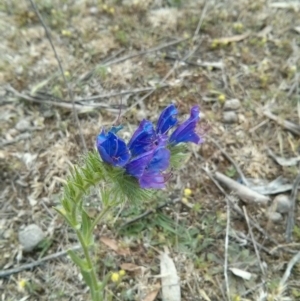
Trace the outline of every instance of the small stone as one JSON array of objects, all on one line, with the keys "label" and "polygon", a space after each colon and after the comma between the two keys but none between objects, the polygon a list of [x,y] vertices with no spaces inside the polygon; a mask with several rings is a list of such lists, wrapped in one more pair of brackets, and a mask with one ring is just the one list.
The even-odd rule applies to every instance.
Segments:
[{"label": "small stone", "polygon": [[15,127],[18,131],[23,132],[29,129],[31,126],[29,121],[25,119],[21,119],[16,125]]},{"label": "small stone", "polygon": [[90,10],[90,14],[95,15],[98,13],[98,8],[96,7],[91,7]]},{"label": "small stone", "polygon": [[280,221],[282,220],[282,216],[281,214],[277,212],[272,212],[270,211],[266,213],[266,215],[271,221],[276,222]]},{"label": "small stone", "polygon": [[225,101],[223,109],[226,111],[235,110],[239,109],[241,105],[239,100],[237,99],[230,99]]},{"label": "small stone", "polygon": [[22,246],[23,246],[23,250],[26,252],[30,252],[31,251],[45,238],[45,234],[43,232],[40,227],[35,224],[27,225],[24,229],[19,231],[19,241]]},{"label": "small stone", "polygon": [[200,120],[204,121],[206,118],[205,113],[204,113],[201,111],[200,110],[199,116]]},{"label": "small stone", "polygon": [[138,121],[143,121],[141,120],[146,119],[146,115],[147,116],[144,110],[139,110],[136,115],[136,117]]},{"label": "small stone", "polygon": [[223,113],[223,122],[226,123],[230,124],[235,123],[238,121],[238,117],[236,113],[232,111],[228,111]]},{"label": "small stone", "polygon": [[283,213],[285,213],[289,212],[290,206],[290,200],[288,196],[283,194],[280,194],[275,197],[273,201],[274,207],[276,212]]}]

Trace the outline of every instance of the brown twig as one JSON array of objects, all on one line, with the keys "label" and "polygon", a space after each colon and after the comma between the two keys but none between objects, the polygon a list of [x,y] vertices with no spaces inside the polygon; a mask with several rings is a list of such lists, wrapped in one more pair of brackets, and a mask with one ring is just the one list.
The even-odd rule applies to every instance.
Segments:
[{"label": "brown twig", "polygon": [[[139,94],[137,93],[152,91],[153,89],[153,87],[144,87],[146,88],[141,88],[129,90],[114,92],[106,94],[102,94],[93,96],[86,98],[76,99],[77,102],[84,101],[99,100],[97,99],[108,98],[122,95],[131,94]],[[160,85],[159,88],[163,88],[169,86],[168,84],[162,84],[164,85]]]},{"label": "brown twig", "polygon": [[264,115],[270,119],[276,121],[277,123],[293,133],[300,136],[300,127],[297,125],[289,121],[285,120],[284,120],[270,112],[270,111],[267,110],[263,112]]},{"label": "brown twig", "polygon": [[[40,265],[46,262],[47,261],[63,256],[67,254],[68,250],[62,250],[64,251],[61,251],[47,256],[39,260],[26,264],[20,266],[15,268],[4,270],[0,271],[0,278],[7,277],[13,274],[21,272],[25,270],[31,269]],[[72,247],[69,250],[74,250],[72,251],[78,250],[81,248],[80,245],[76,245]]]},{"label": "brown twig", "polygon": [[291,273],[291,271],[295,264],[299,262],[300,260],[300,252],[297,253],[297,254],[293,256],[291,260],[290,260],[288,264],[285,272],[281,280],[280,281],[280,285],[284,287],[285,287],[287,281]]},{"label": "brown twig", "polygon": [[296,203],[296,199],[298,191],[298,187],[300,183],[300,172],[297,176],[293,185],[293,188],[291,193],[290,202],[290,206],[287,219],[286,232],[286,240],[287,242],[291,242],[292,238],[292,233],[294,228],[295,222],[295,215]]},{"label": "brown twig", "polygon": [[132,58],[143,55],[161,50],[170,46],[172,46],[180,43],[188,39],[189,38],[182,38],[177,40],[163,44],[156,47],[151,48],[147,50],[132,54],[110,61],[104,64],[103,66],[108,66],[125,61]]},{"label": "brown twig", "polygon": [[283,244],[275,246],[274,248],[270,250],[270,253],[273,254],[279,251],[279,249],[283,249],[287,247],[298,247],[299,250],[300,244],[300,243],[290,243],[288,244]]},{"label": "brown twig", "polygon": [[225,243],[224,247],[225,251],[224,252],[224,276],[226,289],[226,293],[228,301],[232,300],[231,299],[230,294],[230,288],[228,276],[228,250],[229,240],[230,222],[230,205],[229,200],[227,197],[226,199],[227,208],[226,225]]},{"label": "brown twig", "polygon": [[[241,216],[244,217],[244,213],[234,201],[231,196],[226,193],[226,192],[214,178],[211,172],[206,168],[202,168],[208,176],[217,187],[228,199],[232,208]],[[261,233],[268,239],[275,244],[278,245],[279,243],[273,238],[264,230],[257,224],[249,218],[249,224],[256,229]],[[291,253],[294,253],[292,250]]]},{"label": "brown twig", "polygon": [[242,171],[239,166],[232,158],[221,146],[216,140],[211,137],[207,136],[208,140],[210,140],[222,153],[233,165],[238,173],[239,173],[240,177],[242,180],[244,185],[249,186],[249,184]]},{"label": "brown twig", "polygon": [[[200,17],[199,20],[197,27],[194,33],[193,40],[194,41],[196,40],[202,25],[206,14],[209,2],[210,1],[205,1],[205,4]],[[196,51],[200,46],[201,42],[196,46],[194,47],[193,48],[183,59],[183,61],[185,61],[189,59]]]},{"label": "brown twig", "polygon": [[76,123],[79,131],[80,139],[81,137],[81,142],[85,152],[87,152],[87,148],[85,140],[83,135],[82,130],[78,116],[74,102],[74,97],[73,92],[70,86],[67,81],[62,64],[54,46],[51,36],[50,32],[39,11],[34,1],[35,0],[29,0],[32,6],[42,25],[46,33],[47,39],[48,39],[55,56],[56,59],[59,66],[60,71],[63,78],[63,80],[67,88],[69,97],[72,102],[73,108],[73,112],[75,120]]},{"label": "brown twig", "polygon": [[[23,94],[19,92],[9,85],[6,89],[6,90],[12,93],[16,96],[22,99],[32,102],[43,104],[51,105],[67,109],[73,109],[74,106],[76,110],[82,111],[80,110],[91,110],[99,108],[110,108],[110,106],[106,103],[94,103],[88,104],[82,103],[80,102],[84,100],[83,99],[74,101],[73,105],[67,101],[60,100],[58,101],[53,100],[41,99],[35,96]],[[167,87],[167,83],[162,85],[158,86],[155,88],[148,88],[143,91],[148,91],[150,90],[149,94],[154,93],[155,89]],[[109,97],[109,94],[104,95],[100,95],[96,97]],[[142,92],[140,88],[140,91],[134,91],[131,93],[137,93]],[[118,95],[116,91],[114,95]],[[148,97],[148,94],[144,95]],[[91,101],[91,98],[87,99]],[[120,95],[123,93],[121,92],[119,94]],[[112,97],[113,95],[114,94],[110,94]],[[124,91],[127,92],[129,91]]]},{"label": "brown twig", "polygon": [[265,276],[265,269],[263,267],[260,256],[259,251],[257,247],[257,243],[254,237],[252,229],[250,225],[249,219],[246,208],[247,207],[243,206],[243,210],[249,231],[252,241],[253,246],[257,257],[262,274]]},{"label": "brown twig", "polygon": [[3,142],[0,142],[0,147],[1,147],[15,143],[20,141],[23,140],[27,139],[31,137],[31,134],[29,133],[23,133],[19,135],[18,136],[11,140],[7,140]]},{"label": "brown twig", "polygon": [[120,63],[132,58],[161,50],[170,46],[172,46],[180,43],[184,41],[188,40],[188,38],[182,38],[171,42],[165,43],[161,45],[151,48],[147,50],[142,51],[127,55],[117,59],[109,61],[105,63],[100,64],[95,68],[91,71],[82,76],[82,79],[85,79],[87,77],[91,76],[96,68],[100,66],[106,67],[110,66],[114,64]]},{"label": "brown twig", "polygon": [[270,198],[255,191],[235,181],[230,178],[219,172],[215,172],[213,175],[215,179],[227,186],[230,189],[240,197],[244,202],[249,203],[255,203],[265,205],[270,201]]},{"label": "brown twig", "polygon": [[[148,97],[156,91],[156,88],[154,88],[145,95],[141,98],[139,99],[128,108],[122,112],[121,116],[123,116],[133,108],[139,104]],[[159,85],[157,86],[160,86],[164,84],[164,83],[167,79],[174,71],[177,67],[177,61],[176,61],[173,66],[169,71],[164,77],[161,81]]]}]

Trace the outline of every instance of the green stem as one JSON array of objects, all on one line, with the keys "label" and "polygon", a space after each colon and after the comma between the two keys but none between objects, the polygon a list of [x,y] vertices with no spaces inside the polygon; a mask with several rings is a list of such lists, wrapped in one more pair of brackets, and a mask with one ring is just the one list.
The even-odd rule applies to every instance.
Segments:
[{"label": "green stem", "polygon": [[96,272],[89,253],[88,247],[86,244],[81,232],[78,230],[76,230],[76,234],[82,247],[84,254],[91,279],[91,282],[88,284],[90,288],[93,301],[103,301],[103,298],[99,283],[97,277]]},{"label": "green stem", "polygon": [[105,207],[107,208],[102,209],[102,210],[96,217],[92,223],[90,230],[89,236],[90,235],[91,235],[94,229],[99,222],[107,213],[111,208],[110,206]]}]

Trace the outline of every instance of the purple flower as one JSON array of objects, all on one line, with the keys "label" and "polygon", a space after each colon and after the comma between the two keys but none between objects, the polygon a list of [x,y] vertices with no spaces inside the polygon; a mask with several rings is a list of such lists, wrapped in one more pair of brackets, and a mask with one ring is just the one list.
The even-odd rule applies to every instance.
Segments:
[{"label": "purple flower", "polygon": [[165,188],[165,185],[166,181],[165,177],[162,173],[148,172],[147,170],[139,180],[140,187],[146,189],[161,189]]},{"label": "purple flower", "polygon": [[169,167],[170,159],[170,152],[168,149],[164,148],[166,144],[166,140],[164,136],[163,138],[159,138],[158,144],[149,151],[144,153],[132,159],[125,167],[127,173],[137,178],[142,189],[143,188],[153,188],[157,189],[165,187],[165,176],[161,173]]},{"label": "purple flower", "polygon": [[104,128],[101,133],[98,135],[97,140],[97,148],[100,155],[103,161],[114,166],[124,167],[123,166],[128,162],[130,158],[130,154],[128,149],[124,140],[115,135],[116,134],[111,131],[107,132],[106,134]]},{"label": "purple flower", "polygon": [[134,157],[139,155],[150,150],[154,144],[156,139],[156,136],[155,131],[153,125],[150,121],[146,120],[143,120],[140,124],[136,131],[134,133],[128,144],[131,154]]},{"label": "purple flower", "polygon": [[174,104],[171,104],[163,110],[161,114],[157,123],[156,133],[159,134],[167,134],[169,130],[177,124],[177,122],[178,122],[176,117],[178,113],[178,111]]},{"label": "purple flower", "polygon": [[160,189],[165,187],[165,175],[161,173],[166,170],[169,166],[170,162],[170,152],[168,149],[164,148],[158,148],[154,153],[152,158],[151,160],[145,169],[144,172],[140,178],[139,176],[139,183],[142,189],[143,188],[147,188],[147,189],[151,188]]},{"label": "purple flower", "polygon": [[140,178],[143,174],[147,166],[153,157],[154,151],[155,150],[151,150],[151,151],[146,152],[132,159],[125,167],[127,173],[137,178]]},{"label": "purple flower", "polygon": [[177,129],[172,133],[170,137],[169,142],[171,145],[175,145],[180,143],[183,142],[187,143],[188,142],[192,142],[196,144],[198,144],[202,142],[202,140],[200,136],[195,132],[197,123],[200,119],[199,115],[200,111],[199,106],[195,106],[193,107],[192,107],[190,116],[187,120],[177,127]]}]

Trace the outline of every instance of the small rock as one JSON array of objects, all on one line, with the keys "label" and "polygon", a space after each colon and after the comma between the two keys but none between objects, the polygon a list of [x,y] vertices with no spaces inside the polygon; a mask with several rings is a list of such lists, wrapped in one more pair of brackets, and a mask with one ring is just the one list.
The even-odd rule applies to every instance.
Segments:
[{"label": "small rock", "polygon": [[95,15],[98,13],[98,8],[96,7],[91,7],[90,10],[90,14]]},{"label": "small rock", "polygon": [[204,121],[206,118],[205,114],[201,111],[200,110],[199,116],[200,120]]},{"label": "small rock", "polygon": [[241,105],[239,100],[237,99],[230,99],[225,101],[223,109],[226,111],[232,110],[236,110],[240,108],[240,104]]},{"label": "small rock", "polygon": [[223,113],[223,121],[224,123],[228,123],[229,124],[234,123],[238,121],[238,117],[236,113],[232,111],[228,111]]},{"label": "small rock", "polygon": [[30,252],[31,251],[45,238],[45,234],[43,232],[40,227],[35,224],[27,225],[24,229],[19,231],[19,241],[22,246],[23,246],[23,250],[26,252]]},{"label": "small rock", "polygon": [[29,129],[31,126],[29,121],[25,119],[21,119],[16,125],[15,127],[18,131],[23,132]]},{"label": "small rock", "polygon": [[136,117],[138,121],[143,121],[141,120],[146,119],[146,114],[144,110],[139,110],[136,115]]},{"label": "small rock", "polygon": [[283,194],[280,194],[276,196],[273,201],[274,207],[276,212],[283,213],[287,213],[289,211],[290,207],[290,200],[288,196]]},{"label": "small rock", "polygon": [[276,212],[273,212],[269,211],[265,213],[267,214],[266,215],[271,221],[276,222],[281,221],[282,219],[282,215],[280,213]]}]

